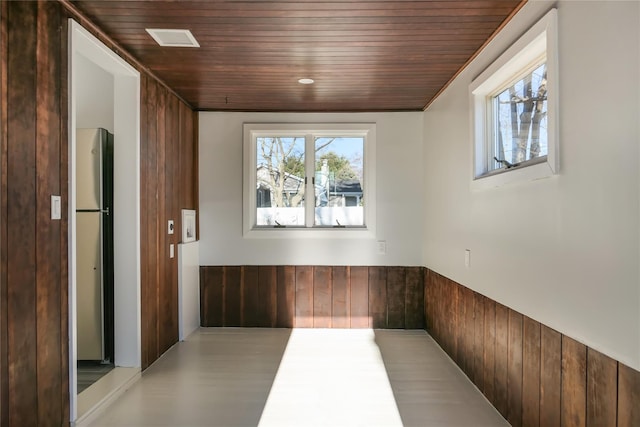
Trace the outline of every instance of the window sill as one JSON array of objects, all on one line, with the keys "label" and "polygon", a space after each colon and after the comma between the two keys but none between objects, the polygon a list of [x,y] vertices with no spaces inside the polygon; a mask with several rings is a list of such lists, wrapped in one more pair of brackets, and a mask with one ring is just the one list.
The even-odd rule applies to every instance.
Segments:
[{"label": "window sill", "polygon": [[472,191],[477,191],[490,189],[518,183],[532,181],[550,177],[554,175],[554,169],[548,160],[539,163],[518,167],[504,171],[500,173],[494,173],[477,177],[471,181],[470,187]]},{"label": "window sill", "polygon": [[375,239],[375,233],[373,229],[362,227],[326,227],[306,228],[294,227],[274,228],[256,228],[245,230],[243,237],[251,239],[349,239]]}]

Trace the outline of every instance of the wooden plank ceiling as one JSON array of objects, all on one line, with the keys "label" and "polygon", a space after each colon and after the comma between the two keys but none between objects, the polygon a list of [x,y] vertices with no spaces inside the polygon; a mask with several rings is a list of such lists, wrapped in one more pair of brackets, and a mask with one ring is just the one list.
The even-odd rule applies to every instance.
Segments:
[{"label": "wooden plank ceiling", "polygon": [[[422,110],[526,0],[422,1],[337,0],[329,1],[314,0],[248,1],[236,0],[180,1],[101,1],[84,0],[72,2],[109,35],[124,47],[197,110],[242,111],[399,111]],[[175,48],[159,47],[144,28],[190,29],[201,48]],[[315,79],[314,85],[301,85],[296,81],[301,78]]]}]

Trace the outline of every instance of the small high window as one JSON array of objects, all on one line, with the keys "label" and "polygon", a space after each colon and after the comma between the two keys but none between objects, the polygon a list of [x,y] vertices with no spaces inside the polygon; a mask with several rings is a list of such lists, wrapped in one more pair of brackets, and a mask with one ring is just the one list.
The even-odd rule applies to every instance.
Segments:
[{"label": "small high window", "polygon": [[269,237],[295,234],[295,230],[302,231],[308,235],[308,230],[372,231],[375,219],[374,180],[373,171],[375,148],[375,125],[371,124],[294,124],[244,124],[244,164],[245,168],[244,221],[245,235],[254,237],[258,234]]},{"label": "small high window", "polygon": [[495,120],[491,129],[492,151],[490,155],[494,162],[489,162],[489,170],[514,167],[522,165],[526,162],[545,159],[548,151],[547,138],[547,83],[545,58],[541,58],[540,63],[536,63],[513,83],[509,85],[490,98],[491,106],[491,112]]},{"label": "small high window", "polygon": [[556,132],[557,126],[557,85],[556,28],[557,14],[555,8],[538,22],[480,75],[472,83],[470,87],[474,128],[474,188],[497,186],[511,182],[546,177],[558,172],[558,156]]}]

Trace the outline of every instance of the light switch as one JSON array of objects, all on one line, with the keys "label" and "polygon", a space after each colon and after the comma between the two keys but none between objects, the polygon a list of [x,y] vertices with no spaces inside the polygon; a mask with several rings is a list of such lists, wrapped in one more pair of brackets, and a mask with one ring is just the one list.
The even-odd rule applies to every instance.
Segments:
[{"label": "light switch", "polygon": [[170,258],[174,258],[174,244],[170,244],[170,250],[169,252]]},{"label": "light switch", "polygon": [[170,235],[174,234],[174,221],[172,220],[168,220],[168,234]]},{"label": "light switch", "polygon": [[465,266],[466,268],[470,268],[470,251],[469,249],[465,249]]},{"label": "light switch", "polygon": [[61,218],[61,196],[53,195],[51,197],[51,219],[54,220],[60,220]]}]

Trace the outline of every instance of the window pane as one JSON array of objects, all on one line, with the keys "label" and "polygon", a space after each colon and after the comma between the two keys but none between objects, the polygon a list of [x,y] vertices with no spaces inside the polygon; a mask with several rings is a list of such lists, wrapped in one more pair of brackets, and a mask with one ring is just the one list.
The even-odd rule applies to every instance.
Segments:
[{"label": "window pane", "polygon": [[364,137],[317,137],[315,141],[315,226],[364,226],[363,209],[363,173]]},{"label": "window pane", "polygon": [[257,209],[256,226],[305,226],[304,202],[305,181],[305,159],[304,155],[305,143],[304,137],[257,137],[256,203]]},{"label": "window pane", "polygon": [[[546,63],[542,63],[533,70],[525,75],[511,86],[507,88],[493,98],[493,107],[495,122],[493,156],[500,160],[504,160],[512,164],[518,163],[547,155],[547,80]],[[509,166],[495,161],[490,161],[491,170]]]}]

